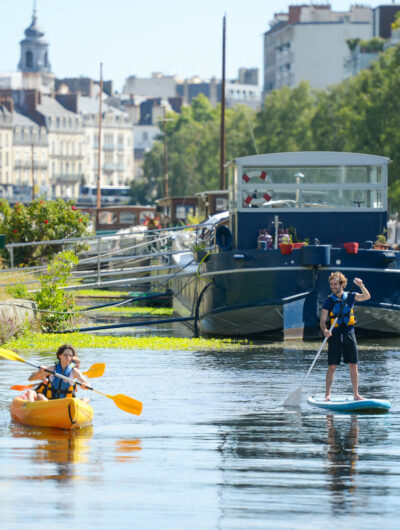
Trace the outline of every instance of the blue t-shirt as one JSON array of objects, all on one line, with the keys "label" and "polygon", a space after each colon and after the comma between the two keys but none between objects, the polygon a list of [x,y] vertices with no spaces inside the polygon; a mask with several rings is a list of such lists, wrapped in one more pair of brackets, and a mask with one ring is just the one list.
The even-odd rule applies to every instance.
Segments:
[{"label": "blue t-shirt", "polygon": [[[335,301],[333,297],[329,296],[324,300],[322,308],[327,310],[329,315],[332,310],[336,302],[337,303],[341,303],[342,307],[349,306],[350,310],[354,307],[355,301],[355,297],[356,293],[352,293],[344,292],[342,299],[339,299],[339,302]],[[349,333],[354,331],[354,325],[346,325],[343,321],[338,326],[333,328],[332,332],[336,332],[340,331],[341,332],[345,331]]]}]

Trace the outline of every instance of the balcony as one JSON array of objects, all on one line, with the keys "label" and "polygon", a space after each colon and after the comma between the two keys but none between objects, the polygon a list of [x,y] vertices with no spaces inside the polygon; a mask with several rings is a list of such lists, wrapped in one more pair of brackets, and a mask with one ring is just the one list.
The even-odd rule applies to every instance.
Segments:
[{"label": "balcony", "polygon": [[53,153],[50,155],[52,159],[53,158],[67,160],[81,160],[85,157],[84,156],[83,154],[57,154]]},{"label": "balcony", "polygon": [[26,139],[14,138],[13,141],[13,145],[16,146],[27,146],[35,148],[44,147],[48,147],[48,142],[47,140],[39,141],[34,141]]},{"label": "balcony", "polygon": [[83,174],[67,174],[61,173],[63,174],[56,174],[52,175],[52,179],[53,181],[62,182],[74,183],[81,182],[83,178]]},{"label": "balcony", "polygon": [[33,166],[34,171],[35,170],[41,170],[46,169],[48,168],[48,164],[47,162],[43,162],[33,161],[33,165],[31,161],[24,161],[18,160],[14,162],[14,169],[24,169],[31,170]]},{"label": "balcony", "polygon": [[103,171],[106,172],[120,171],[119,172],[126,170],[122,164],[104,164],[103,167]]}]

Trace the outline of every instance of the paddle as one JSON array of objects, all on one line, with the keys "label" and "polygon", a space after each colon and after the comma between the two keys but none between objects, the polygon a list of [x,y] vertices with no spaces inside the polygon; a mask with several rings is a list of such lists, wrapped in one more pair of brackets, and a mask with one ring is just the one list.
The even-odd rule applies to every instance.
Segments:
[{"label": "paddle", "polygon": [[[93,378],[100,377],[104,374],[105,368],[105,364],[103,363],[95,363],[85,372],[81,373],[88,378]],[[19,385],[17,384],[10,387],[10,389],[15,390],[21,391],[29,389],[34,387],[37,386],[37,382],[33,384],[27,385]]]},{"label": "paddle", "polygon": [[[143,406],[141,402],[122,394],[118,394],[114,396],[104,393],[95,389],[88,385],[67,377],[63,375],[55,373],[50,370],[44,370],[62,379],[82,386],[114,401],[115,405],[126,412],[137,415],[141,414]],[[41,369],[41,367],[27,361],[14,352],[13,351],[0,348],[0,357],[10,360],[25,363],[39,370]]]},{"label": "paddle", "polygon": [[[325,337],[310,367],[304,377],[301,383],[286,399],[283,403],[283,406],[294,407],[299,408],[301,403],[302,391],[302,387],[307,379],[319,357],[322,350],[329,337]],[[342,315],[346,302],[342,307],[340,312],[338,316],[334,320],[329,330],[331,333],[337,321]]]}]

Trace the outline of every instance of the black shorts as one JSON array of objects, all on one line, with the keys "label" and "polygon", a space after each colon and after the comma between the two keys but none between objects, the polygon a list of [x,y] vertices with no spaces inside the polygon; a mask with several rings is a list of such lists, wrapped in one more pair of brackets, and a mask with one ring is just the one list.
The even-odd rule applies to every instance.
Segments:
[{"label": "black shorts", "polygon": [[340,365],[341,359],[343,355],[343,362],[348,363],[357,364],[358,360],[357,345],[355,334],[354,332],[348,333],[340,331],[332,334],[328,341],[328,365]]}]

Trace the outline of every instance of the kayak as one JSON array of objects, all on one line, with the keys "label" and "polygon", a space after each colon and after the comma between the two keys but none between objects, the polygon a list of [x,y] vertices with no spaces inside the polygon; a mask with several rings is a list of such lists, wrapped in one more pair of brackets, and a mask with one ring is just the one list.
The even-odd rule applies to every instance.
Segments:
[{"label": "kayak", "polygon": [[91,425],[93,417],[93,409],[89,404],[77,398],[68,398],[45,401],[39,401],[31,402],[17,396],[12,402],[10,408],[10,413],[13,421],[26,425],[42,427],[53,427],[63,429],[77,429]]},{"label": "kayak", "polygon": [[356,401],[350,397],[338,397],[327,401],[322,397],[308,396],[307,403],[313,406],[331,411],[350,413],[348,412],[369,413],[383,413],[388,412],[391,407],[390,401],[379,399],[365,399]]}]

